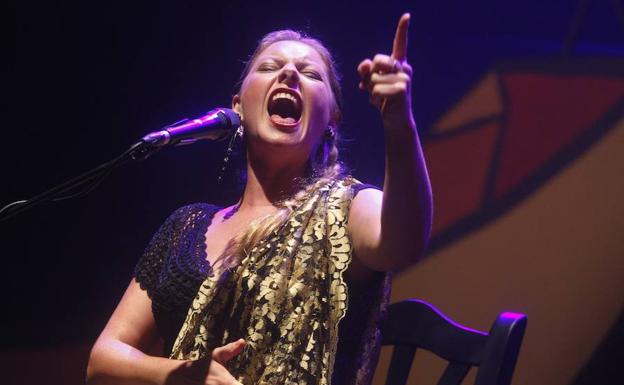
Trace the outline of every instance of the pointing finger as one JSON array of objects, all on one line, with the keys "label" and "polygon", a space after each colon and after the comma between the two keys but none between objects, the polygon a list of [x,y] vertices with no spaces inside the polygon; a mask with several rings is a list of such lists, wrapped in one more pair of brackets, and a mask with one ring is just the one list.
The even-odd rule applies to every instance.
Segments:
[{"label": "pointing finger", "polygon": [[404,13],[401,17],[398,23],[393,43],[393,47],[391,56],[395,59],[401,61],[406,60],[407,50],[408,36],[408,32],[410,17],[410,13]]}]

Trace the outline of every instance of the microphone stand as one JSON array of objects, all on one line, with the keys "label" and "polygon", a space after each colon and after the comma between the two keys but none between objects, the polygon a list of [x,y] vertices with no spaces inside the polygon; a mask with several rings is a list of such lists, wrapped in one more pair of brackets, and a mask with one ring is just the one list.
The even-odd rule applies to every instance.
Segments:
[{"label": "microphone stand", "polygon": [[[109,161],[86,172],[32,198],[27,200],[21,200],[13,202],[0,209],[0,223],[8,219],[42,203],[49,201],[58,201],[85,195],[95,187],[115,168],[132,160],[137,161],[145,160],[163,147],[152,145],[142,140],[136,143],[119,156]],[[62,196],[62,195],[86,184],[85,189],[70,195]]]}]

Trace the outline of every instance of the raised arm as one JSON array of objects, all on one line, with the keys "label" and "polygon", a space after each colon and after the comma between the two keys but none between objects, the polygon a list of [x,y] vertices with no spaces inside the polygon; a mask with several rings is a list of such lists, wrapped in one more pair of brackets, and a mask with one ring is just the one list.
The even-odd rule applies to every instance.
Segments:
[{"label": "raised arm", "polygon": [[362,190],[353,201],[349,218],[349,228],[358,262],[369,269],[381,271],[400,270],[417,261],[422,255],[426,247],[431,230],[432,216],[432,194],[424,157],[412,111],[411,98],[411,85],[412,69],[406,59],[410,14],[403,14],[399,21],[395,35],[391,56],[378,54],[372,59],[365,59],[357,66],[361,78],[360,89],[369,91],[371,103],[379,109],[383,121],[385,142],[385,173],[383,193],[372,189]]}]

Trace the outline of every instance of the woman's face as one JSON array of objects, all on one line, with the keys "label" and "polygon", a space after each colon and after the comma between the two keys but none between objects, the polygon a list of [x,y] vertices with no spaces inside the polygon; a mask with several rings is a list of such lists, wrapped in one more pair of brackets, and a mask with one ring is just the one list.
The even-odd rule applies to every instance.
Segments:
[{"label": "woman's face", "polygon": [[279,41],[268,46],[253,62],[249,73],[244,80],[239,94],[234,97],[233,108],[241,115],[247,140],[248,147],[251,151],[262,148],[270,149],[270,154],[276,156],[296,153],[307,160],[328,126],[333,124],[332,116],[336,109],[329,81],[328,70],[321,56],[312,46],[296,41]]}]

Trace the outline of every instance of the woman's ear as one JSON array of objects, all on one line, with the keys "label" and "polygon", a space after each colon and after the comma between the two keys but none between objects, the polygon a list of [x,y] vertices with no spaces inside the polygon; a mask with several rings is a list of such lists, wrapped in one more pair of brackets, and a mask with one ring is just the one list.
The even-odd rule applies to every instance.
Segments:
[{"label": "woman's ear", "polygon": [[235,94],[232,98],[232,109],[237,113],[238,113],[242,121],[243,117],[242,110],[240,100],[240,96],[237,94]]}]

